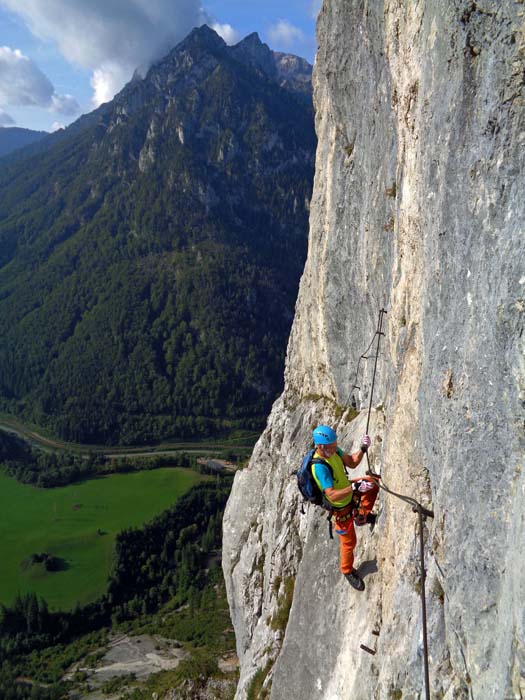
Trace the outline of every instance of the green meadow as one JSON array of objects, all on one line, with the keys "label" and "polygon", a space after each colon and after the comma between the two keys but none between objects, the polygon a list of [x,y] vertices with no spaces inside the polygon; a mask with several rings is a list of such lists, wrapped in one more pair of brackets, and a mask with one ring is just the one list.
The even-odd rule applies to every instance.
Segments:
[{"label": "green meadow", "polygon": [[[10,604],[16,593],[32,591],[45,598],[51,609],[71,609],[77,602],[83,604],[92,601],[105,591],[108,573],[111,567],[116,535],[123,529],[140,526],[166,509],[203,477],[194,471],[176,468],[163,468],[155,470],[125,474],[115,474],[59,488],[41,489],[21,484],[0,472],[0,603]],[[34,553],[48,553],[60,559],[60,571],[47,572],[43,564],[31,564],[30,559]]]}]

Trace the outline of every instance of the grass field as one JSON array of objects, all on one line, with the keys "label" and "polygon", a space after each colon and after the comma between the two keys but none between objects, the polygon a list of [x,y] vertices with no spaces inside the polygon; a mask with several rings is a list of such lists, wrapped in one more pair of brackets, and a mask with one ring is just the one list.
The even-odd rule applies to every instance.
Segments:
[{"label": "grass field", "polygon": [[[77,602],[84,604],[93,600],[105,591],[108,573],[111,567],[115,538],[118,532],[132,526],[140,526],[167,508],[203,477],[192,470],[164,468],[150,471],[107,476],[56,489],[40,489],[22,484],[0,473],[0,550],[2,557],[0,568],[0,602],[9,604],[17,592],[33,591],[46,599],[51,609],[71,609]],[[29,564],[32,553],[50,553],[63,561],[62,570],[48,573],[42,564]]]}]

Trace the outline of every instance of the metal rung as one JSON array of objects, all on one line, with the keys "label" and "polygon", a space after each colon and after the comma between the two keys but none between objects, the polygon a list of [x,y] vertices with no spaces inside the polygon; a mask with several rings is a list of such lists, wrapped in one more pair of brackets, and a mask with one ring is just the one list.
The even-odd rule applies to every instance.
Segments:
[{"label": "metal rung", "polygon": [[376,651],[371,649],[365,645],[361,643],[360,648],[363,650],[372,655],[376,655]]}]

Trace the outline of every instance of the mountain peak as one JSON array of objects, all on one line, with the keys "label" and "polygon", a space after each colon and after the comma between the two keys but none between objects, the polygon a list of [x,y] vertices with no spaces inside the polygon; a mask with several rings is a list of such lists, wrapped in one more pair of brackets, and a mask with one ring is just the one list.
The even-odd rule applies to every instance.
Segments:
[{"label": "mountain peak", "polygon": [[204,24],[199,27],[194,28],[182,43],[198,43],[209,48],[222,48],[226,46],[225,42],[219,34],[207,24]]},{"label": "mountain peak", "polygon": [[258,68],[270,77],[275,78],[277,73],[273,53],[266,43],[262,42],[257,32],[253,32],[247,36],[237,44],[231,48],[231,52],[236,59],[241,62]]},{"label": "mountain peak", "polygon": [[244,46],[248,47],[251,46],[255,47],[264,45],[260,38],[257,32],[252,32],[239,42],[238,42],[237,46]]},{"label": "mountain peak", "polygon": [[262,42],[257,32],[253,32],[237,44],[230,48],[231,53],[238,61],[260,70],[269,78],[276,81],[283,87],[310,97],[311,93],[311,87],[312,67],[307,60],[294,55],[272,51],[267,44]]}]

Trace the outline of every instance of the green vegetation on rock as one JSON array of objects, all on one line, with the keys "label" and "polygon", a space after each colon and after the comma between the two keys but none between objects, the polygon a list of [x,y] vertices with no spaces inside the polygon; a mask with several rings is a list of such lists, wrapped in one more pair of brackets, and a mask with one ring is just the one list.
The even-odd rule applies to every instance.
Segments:
[{"label": "green vegetation on rock", "polygon": [[283,591],[278,598],[278,608],[276,612],[272,617],[270,623],[270,627],[274,630],[284,632],[287,625],[293,600],[293,595],[295,584],[295,577],[289,576],[284,579],[283,585]]},{"label": "green vegetation on rock", "polygon": [[273,663],[270,659],[263,668],[258,669],[251,681],[247,691],[247,700],[267,700],[270,695],[270,686],[264,686],[266,679],[273,665]]}]

